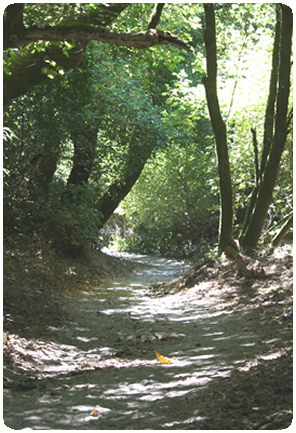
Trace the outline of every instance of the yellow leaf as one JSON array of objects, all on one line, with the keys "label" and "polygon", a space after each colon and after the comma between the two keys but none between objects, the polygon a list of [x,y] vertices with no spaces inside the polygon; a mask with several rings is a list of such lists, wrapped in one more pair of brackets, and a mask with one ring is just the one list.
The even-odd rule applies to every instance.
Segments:
[{"label": "yellow leaf", "polygon": [[90,415],[90,416],[97,417],[99,415],[97,411],[94,409],[93,409]]},{"label": "yellow leaf", "polygon": [[100,406],[101,405],[96,405],[90,414],[90,416],[96,417],[99,418],[102,416],[99,412]]},{"label": "yellow leaf", "polygon": [[171,361],[167,359],[163,356],[159,354],[155,351],[156,356],[158,361],[162,363],[163,364],[172,364],[172,362]]}]

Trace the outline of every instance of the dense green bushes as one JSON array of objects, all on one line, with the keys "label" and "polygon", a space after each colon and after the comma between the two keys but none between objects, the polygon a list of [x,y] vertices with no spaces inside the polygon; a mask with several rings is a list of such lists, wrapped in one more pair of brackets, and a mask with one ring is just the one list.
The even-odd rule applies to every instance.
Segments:
[{"label": "dense green bushes", "polygon": [[216,238],[218,219],[217,181],[211,178],[211,173],[208,169],[208,161],[209,155],[197,150],[198,145],[194,144],[185,148],[181,148],[176,145],[172,148],[168,149],[166,153],[157,155],[147,164],[143,173],[129,196],[122,204],[121,213],[125,215],[126,225],[133,230],[125,230],[124,246],[131,250],[149,253],[167,254],[177,256],[183,255],[191,252],[201,245],[207,240]]}]

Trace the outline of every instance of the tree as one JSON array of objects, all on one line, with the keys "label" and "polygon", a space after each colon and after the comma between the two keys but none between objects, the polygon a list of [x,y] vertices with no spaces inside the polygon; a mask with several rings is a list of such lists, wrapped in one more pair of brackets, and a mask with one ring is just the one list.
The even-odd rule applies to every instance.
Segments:
[{"label": "tree", "polygon": [[[264,143],[261,161],[261,170],[259,174],[258,149],[256,131],[252,129],[256,172],[256,182],[244,225],[243,232],[240,239],[242,246],[256,248],[271,201],[281,157],[286,142],[287,132],[287,111],[290,87],[291,55],[292,27],[292,10],[288,7],[282,4],[277,14],[273,58],[273,64],[270,82],[270,90],[265,119],[265,126]],[[221,200],[221,205],[219,239],[219,248],[220,254],[232,241],[233,209],[232,202],[232,189],[228,151],[226,126],[221,115],[217,94],[217,65],[215,19],[214,4],[204,4],[206,28],[204,35],[207,59],[207,76],[202,80],[205,86],[209,112],[215,136],[220,184]],[[274,111],[275,100],[277,103],[277,111],[275,115]],[[273,136],[273,123],[275,119],[275,130]],[[280,72],[277,74],[278,63]]]},{"label": "tree", "polygon": [[[12,153],[8,145],[5,149],[5,167],[7,171],[5,193],[9,215],[18,214],[18,224],[14,218],[7,219],[6,231],[13,226],[20,228],[25,224],[27,230],[37,223],[55,238],[55,246],[67,253],[80,253],[83,245],[94,241],[98,236],[98,232],[126,194],[130,191],[151,154],[159,145],[165,143],[165,128],[161,125],[159,109],[151,104],[150,97],[145,94],[141,79],[130,79],[127,62],[108,58],[109,48],[103,45],[97,46],[90,43],[81,66],[41,85],[34,88],[30,95],[19,98],[10,104],[5,114],[5,124],[11,128],[20,139],[16,144],[13,138],[14,146],[20,146],[20,153],[24,155],[24,162],[17,158],[15,150]],[[59,174],[60,169],[64,170],[65,164],[70,167],[61,178]],[[27,150],[25,154],[21,151],[22,143],[26,143]],[[13,182],[14,172],[18,179],[18,188]],[[28,178],[31,182],[24,183],[23,178]],[[105,61],[98,61],[103,57]]]},{"label": "tree", "polygon": [[[236,53],[238,65],[244,50],[256,44],[256,28],[265,28],[262,18],[267,7],[269,17],[272,6],[257,7],[226,4],[204,6],[206,27],[205,40],[207,70],[204,79],[202,25],[203,7],[199,5],[156,4],[151,16],[151,5],[147,4],[13,4],[5,10],[5,70],[4,79],[6,104],[5,125],[13,131],[6,142],[5,157],[7,205],[24,225],[24,218],[43,218],[44,226],[52,220],[60,239],[65,227],[69,228],[66,240],[74,241],[80,226],[87,235],[81,237],[80,243],[92,241],[89,231],[101,228],[135,183],[149,158],[157,154],[172,184],[167,188],[177,209],[171,220],[171,233],[180,232],[188,244],[200,239],[200,234],[211,231],[209,222],[201,224],[208,202],[213,212],[216,227],[217,182],[215,166],[217,162],[221,193],[219,245],[220,253],[233,239],[233,213],[237,206],[235,195],[241,207],[245,202],[254,178],[255,188],[241,237],[242,243],[257,208],[260,188],[270,177],[276,158],[274,149],[281,150],[283,117],[289,125],[293,114],[280,112],[285,92],[280,96],[281,85],[286,86],[283,73],[277,73],[280,51],[284,51],[280,41],[289,26],[281,24],[284,17],[279,6],[270,94],[266,111],[262,152],[260,146],[260,121],[245,113],[245,125],[239,125],[240,114],[234,112],[234,96],[239,78],[228,73],[227,63]],[[219,80],[233,80],[233,91],[227,109],[222,98],[216,97]],[[216,143],[216,158],[212,151],[213,135],[204,108],[204,87]],[[248,156],[239,167],[234,153],[244,154],[247,148]],[[179,49],[192,50],[184,41],[191,40],[190,45],[195,47],[197,55]],[[162,204],[159,216],[169,215],[169,208]],[[201,193],[209,194],[214,195],[207,201]],[[279,109],[275,115],[274,108],[277,100]],[[193,103],[190,94],[198,96]],[[158,29],[168,28],[172,33]],[[164,48],[156,45],[174,45]],[[254,154],[250,157],[252,142]],[[174,199],[174,187],[178,193]],[[180,37],[170,36],[176,32]]]},{"label": "tree", "polygon": [[192,50],[185,42],[168,31],[157,31],[151,28],[136,34],[130,33],[121,33],[107,28],[120,14],[126,8],[130,7],[130,3],[91,4],[32,4],[16,3],[8,6],[5,11],[3,28],[4,34],[4,41],[3,46],[6,51],[4,81],[4,105],[8,104],[12,99],[24,94],[32,87],[44,81],[48,78],[52,78],[60,72],[80,65],[85,53],[86,47],[89,41],[95,40],[100,42],[139,49],[143,49],[157,45],[169,45],[188,50]]},{"label": "tree", "polygon": [[[253,198],[244,226],[245,228],[241,236],[241,244],[245,247],[256,248],[272,198],[274,188],[282,154],[286,143],[287,131],[291,117],[287,117],[290,86],[291,62],[292,28],[293,26],[293,15],[290,7],[281,4],[280,9],[277,14],[277,24],[275,34],[273,57],[273,65],[271,73],[269,98],[266,111],[264,138],[264,143],[261,162],[261,170],[259,175],[258,184],[254,189]],[[277,108],[276,113],[274,111],[275,100]],[[273,131],[273,119],[275,123],[274,133]]]},{"label": "tree", "polygon": [[[125,245],[134,248],[146,248],[146,252],[169,252],[173,254],[174,249],[181,254],[193,248],[199,248],[201,231],[210,239],[211,235],[210,220],[216,228],[217,207],[211,205],[211,199],[217,203],[215,159],[211,150],[213,142],[207,148],[208,159],[199,158],[205,137],[188,125],[192,122],[192,117],[196,116],[196,125],[200,126],[203,121],[199,104],[201,73],[201,53],[194,59],[189,59],[188,64],[184,65],[184,71],[174,72],[177,79],[174,84],[167,87],[168,98],[163,106],[166,125],[170,125],[172,133],[169,137],[172,148],[166,152],[158,151],[156,160],[148,165],[132,193],[123,204],[123,211],[126,212],[130,233],[135,230]],[[260,58],[265,58],[261,71],[268,69],[268,54],[272,41],[271,34],[274,27],[274,6],[266,5],[223,5],[216,6],[216,44],[219,61],[219,76],[216,71],[216,97],[218,85],[221,97],[218,106],[221,120],[226,132],[226,120],[228,130],[224,147],[228,169],[222,171],[222,176],[227,174],[229,199],[225,204],[232,204],[236,215],[228,206],[230,217],[225,220],[231,234],[238,238],[252,186],[259,181],[260,146],[257,142],[256,128],[261,127],[264,108],[261,95],[268,96],[267,80],[262,80],[259,87],[255,81],[249,82],[248,101],[241,100],[237,103],[236,91],[242,93],[240,82],[245,82],[253,72],[249,63],[251,58],[255,65],[259,58],[255,53],[260,50]],[[289,206],[285,210],[283,204],[290,188],[289,168],[281,167],[282,180],[278,183],[275,199],[269,209],[267,225],[281,217],[282,212],[289,212]],[[185,110],[190,92],[199,96]],[[208,210],[200,221],[201,208]],[[184,148],[189,154],[183,163],[183,152]],[[201,10],[195,9],[195,16],[201,17]],[[190,167],[189,160],[194,160],[195,167]],[[202,176],[201,184],[198,180],[197,172]],[[218,141],[224,136],[218,133],[217,137]],[[189,71],[195,69],[195,78]],[[213,135],[211,127],[208,133],[209,137]],[[195,203],[192,203],[195,186]],[[256,98],[260,88],[260,98]],[[200,32],[195,31],[196,39]],[[285,157],[289,162],[288,151]],[[230,93],[225,93],[225,86]],[[209,50],[210,57],[214,52]],[[221,208],[220,221],[223,215]],[[199,46],[198,53],[203,50]],[[207,198],[203,197],[207,190]],[[230,243],[233,236],[228,237]],[[257,92],[253,91],[253,85]]]},{"label": "tree", "polygon": [[233,209],[232,196],[232,189],[230,169],[227,141],[227,136],[226,125],[222,118],[217,93],[217,60],[216,37],[214,4],[204,4],[206,29],[205,27],[204,36],[207,59],[207,74],[203,79],[203,83],[205,87],[207,100],[211,121],[215,136],[219,178],[220,182],[221,206],[220,213],[219,236],[219,248],[220,254],[232,241]]},{"label": "tree", "polygon": [[[4,100],[10,117],[15,114],[16,104],[8,105],[14,99],[21,96],[23,101],[36,109],[41,99],[46,112],[35,111],[33,126],[29,127],[27,111],[22,115],[28,134],[22,134],[20,145],[26,140],[28,150],[25,159],[30,161],[29,170],[24,163],[21,170],[17,170],[18,192],[12,190],[13,180],[12,157],[6,167],[7,210],[23,209],[16,220],[10,217],[11,225],[33,216],[42,217],[51,228],[61,248],[79,252],[80,246],[86,239],[84,235],[79,239],[79,226],[87,226],[87,212],[92,230],[94,220],[99,230],[135,183],[152,151],[164,140],[157,124],[157,109],[153,109],[149,100],[133,79],[132,91],[128,92],[124,74],[115,77],[116,84],[105,75],[110,71],[104,61],[105,55],[110,55],[107,49],[100,60],[100,50],[92,46],[92,50],[97,53],[96,64],[92,63],[85,76],[82,67],[91,40],[120,46],[142,49],[157,45],[171,45],[181,49],[192,50],[187,44],[169,31],[156,31],[164,4],[157,3],[145,31],[123,32],[112,26],[125,9],[130,8],[132,4],[13,4],[6,8],[4,16],[4,47],[5,51]],[[71,142],[74,149],[71,168],[64,187],[59,183],[59,193],[53,193],[57,179],[55,175],[69,150]],[[116,168],[116,173],[104,168],[109,155],[104,154],[106,147],[110,153],[117,152],[118,160],[112,161]],[[30,131],[33,127],[47,138],[41,144],[37,136],[36,145],[32,146]],[[53,90],[54,97],[41,96],[42,88],[35,87],[43,83]],[[14,118],[12,129],[17,130],[20,125]],[[79,67],[76,78],[70,69]],[[101,72],[97,73],[97,62],[102,64]],[[92,190],[97,192],[99,188],[100,194],[94,199]],[[12,133],[8,146],[16,140]],[[31,88],[29,99],[24,97]],[[86,209],[95,211],[94,217]],[[55,81],[58,86],[52,86],[50,81]],[[18,195],[17,200],[11,200],[14,195]],[[23,183],[27,175],[30,181]],[[86,216],[80,223],[84,211]],[[112,72],[115,63],[110,65]],[[52,212],[54,206],[57,212]]]}]

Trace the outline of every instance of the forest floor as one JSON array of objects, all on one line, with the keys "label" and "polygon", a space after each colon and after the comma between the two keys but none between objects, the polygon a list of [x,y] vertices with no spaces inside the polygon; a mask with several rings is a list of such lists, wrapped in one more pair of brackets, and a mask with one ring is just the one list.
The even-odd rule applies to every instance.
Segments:
[{"label": "forest floor", "polygon": [[[99,252],[83,260],[58,260],[40,240],[36,239],[35,244],[30,247],[6,243],[4,250],[4,358],[4,419],[7,426],[14,429],[159,429],[285,429],[292,423],[293,391],[292,337],[293,327],[292,300],[293,278],[293,261],[291,245],[286,245],[277,249],[271,254],[251,259],[245,257],[244,272],[224,257],[200,261],[185,274],[172,279],[170,275],[178,275],[185,269],[176,262],[157,259],[149,261],[107,256]],[[155,350],[165,357],[156,359]],[[168,268],[173,272],[165,275]]]}]

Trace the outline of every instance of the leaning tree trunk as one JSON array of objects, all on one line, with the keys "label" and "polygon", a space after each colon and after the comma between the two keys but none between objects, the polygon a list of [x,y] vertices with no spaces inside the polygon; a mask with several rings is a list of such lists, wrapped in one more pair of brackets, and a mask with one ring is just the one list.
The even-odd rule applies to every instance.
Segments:
[{"label": "leaning tree trunk", "polygon": [[206,50],[207,66],[207,75],[203,77],[203,83],[205,87],[208,107],[215,137],[220,185],[221,204],[220,207],[219,242],[219,253],[223,252],[227,246],[231,243],[232,239],[233,209],[232,187],[227,141],[227,134],[226,125],[222,118],[217,93],[217,70],[216,37],[214,4],[204,4],[206,27],[204,33],[204,37]]},{"label": "leaning tree trunk", "polygon": [[266,163],[265,168],[259,188],[253,213],[250,218],[250,222],[245,232],[241,238],[241,246],[255,249],[257,245],[268,211],[271,201],[282,154],[283,152],[287,134],[287,110],[290,88],[291,54],[293,18],[292,10],[287,6],[281,4],[282,14],[281,43],[280,55],[279,80],[277,99],[277,110],[275,120],[275,132],[272,144],[270,148],[269,157]]},{"label": "leaning tree trunk", "polygon": [[273,247],[277,247],[285,237],[285,236],[288,231],[293,225],[293,216],[292,212],[289,218],[288,218],[286,222],[277,234],[272,240],[272,243]]},{"label": "leaning tree trunk", "polygon": [[106,192],[98,201],[96,208],[101,215],[101,218],[98,225],[100,229],[106,223],[120,203],[126,196],[129,193],[139,177],[147,161],[151,154],[152,148],[148,144],[144,151],[131,143],[127,156],[125,165],[118,179],[115,180],[114,183],[109,186]]}]

